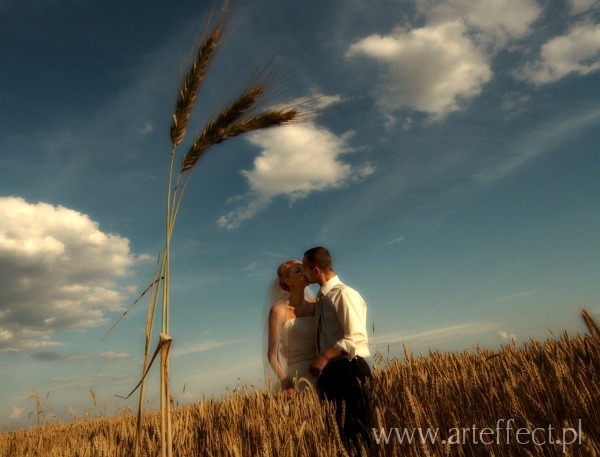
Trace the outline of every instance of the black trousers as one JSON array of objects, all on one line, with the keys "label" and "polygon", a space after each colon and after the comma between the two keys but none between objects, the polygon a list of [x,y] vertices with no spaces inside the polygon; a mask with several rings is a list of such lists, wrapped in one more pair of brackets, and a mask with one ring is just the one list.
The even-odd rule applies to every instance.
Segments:
[{"label": "black trousers", "polygon": [[352,359],[342,359],[329,363],[319,377],[317,384],[321,394],[326,400],[334,403],[336,407],[336,418],[341,435],[347,445],[350,441],[358,450],[358,437],[361,436],[366,446],[371,445],[370,425],[371,417],[367,393],[365,391],[365,383],[372,377],[370,367],[362,357],[356,357]]}]

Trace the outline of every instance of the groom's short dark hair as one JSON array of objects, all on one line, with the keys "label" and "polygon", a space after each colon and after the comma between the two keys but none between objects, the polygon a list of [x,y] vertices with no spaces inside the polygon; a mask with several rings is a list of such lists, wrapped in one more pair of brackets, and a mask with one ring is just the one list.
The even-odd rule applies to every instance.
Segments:
[{"label": "groom's short dark hair", "polygon": [[318,246],[310,249],[306,251],[304,255],[308,263],[317,267],[322,270],[328,271],[333,269],[333,265],[332,258],[329,252],[326,248]]}]

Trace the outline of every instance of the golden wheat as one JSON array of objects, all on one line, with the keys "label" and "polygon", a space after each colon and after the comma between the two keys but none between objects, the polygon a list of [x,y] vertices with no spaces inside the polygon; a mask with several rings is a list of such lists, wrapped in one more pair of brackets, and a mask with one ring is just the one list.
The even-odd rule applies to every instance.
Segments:
[{"label": "golden wheat", "polygon": [[[582,440],[565,447],[566,455],[600,456],[600,336],[596,335],[593,318],[587,313],[589,334],[570,337],[565,332],[558,338],[541,342],[533,340],[519,347],[509,345],[496,352],[479,348],[476,352],[448,353],[433,351],[427,356],[413,356],[406,347],[407,358],[393,360],[383,367],[376,364],[369,389],[374,428],[379,431],[396,427],[433,427],[441,430],[496,428],[498,420],[514,419],[514,427],[576,427],[581,420]],[[353,455],[345,450],[338,432],[332,406],[323,405],[313,389],[306,389],[290,398],[268,391],[252,390],[241,385],[234,393],[222,399],[212,398],[172,410],[174,456],[314,456]],[[136,430],[136,417],[126,410],[120,417],[81,420],[73,423],[51,423],[29,429],[0,434],[0,455],[15,457],[38,456],[130,456],[134,445]],[[531,442],[523,444],[501,442],[489,444],[475,443],[471,440],[459,444],[415,440],[411,445],[391,438],[388,443],[374,444],[368,455],[379,456],[532,456],[563,455],[563,445],[558,443],[539,446]],[[141,431],[141,455],[151,457],[161,453],[160,413],[147,413]]]},{"label": "golden wheat", "polygon": [[198,94],[223,35],[226,26],[230,19],[234,4],[232,0],[224,5],[215,25],[211,29],[210,25],[212,16],[204,27],[204,30],[211,30],[201,39],[197,48],[196,55],[190,65],[187,73],[181,84],[176,104],[175,110],[172,116],[172,121],[170,131],[170,136],[173,149],[180,144],[184,137],[186,132],[192,110],[196,102]]}]

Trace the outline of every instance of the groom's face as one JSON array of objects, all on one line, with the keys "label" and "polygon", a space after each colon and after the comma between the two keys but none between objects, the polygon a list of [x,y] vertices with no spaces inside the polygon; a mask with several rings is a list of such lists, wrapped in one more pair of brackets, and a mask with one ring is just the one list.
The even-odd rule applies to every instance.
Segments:
[{"label": "groom's face", "polygon": [[307,260],[305,255],[303,259],[302,266],[303,267],[304,275],[308,282],[312,284],[317,283],[317,270],[315,266],[310,264]]}]

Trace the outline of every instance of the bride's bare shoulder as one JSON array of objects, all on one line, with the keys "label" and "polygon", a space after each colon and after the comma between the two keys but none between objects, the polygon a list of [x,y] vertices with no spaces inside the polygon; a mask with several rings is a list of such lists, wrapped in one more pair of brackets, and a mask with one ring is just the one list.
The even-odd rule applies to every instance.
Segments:
[{"label": "bride's bare shoulder", "polygon": [[271,307],[270,311],[270,315],[280,315],[286,312],[288,307],[288,302],[286,301],[279,301],[275,303]]}]

